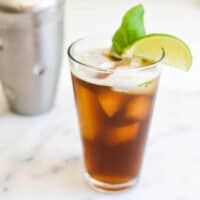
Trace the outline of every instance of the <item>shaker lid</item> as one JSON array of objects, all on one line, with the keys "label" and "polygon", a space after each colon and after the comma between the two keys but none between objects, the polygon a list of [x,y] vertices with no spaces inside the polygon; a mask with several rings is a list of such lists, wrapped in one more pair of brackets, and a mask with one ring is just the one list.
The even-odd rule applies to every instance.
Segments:
[{"label": "shaker lid", "polygon": [[18,13],[22,12],[22,13],[26,12],[30,12],[35,11],[46,9],[50,7],[55,6],[61,3],[64,3],[64,0],[0,0],[0,11],[8,12],[12,13]]}]

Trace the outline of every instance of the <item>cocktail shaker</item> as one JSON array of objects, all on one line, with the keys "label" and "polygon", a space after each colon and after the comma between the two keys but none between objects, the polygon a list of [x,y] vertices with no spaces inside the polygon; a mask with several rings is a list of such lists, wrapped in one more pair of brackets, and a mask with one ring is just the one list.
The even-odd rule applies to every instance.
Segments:
[{"label": "cocktail shaker", "polygon": [[56,93],[57,83],[58,81],[62,57],[63,42],[64,6],[64,0],[0,0],[0,79],[8,101],[12,111],[24,115],[37,115],[48,111],[53,105]]}]

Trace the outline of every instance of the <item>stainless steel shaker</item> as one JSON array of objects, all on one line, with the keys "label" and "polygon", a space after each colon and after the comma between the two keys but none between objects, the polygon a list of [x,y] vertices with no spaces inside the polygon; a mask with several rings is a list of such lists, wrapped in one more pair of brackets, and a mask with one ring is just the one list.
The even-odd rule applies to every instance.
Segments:
[{"label": "stainless steel shaker", "polygon": [[46,112],[53,106],[56,93],[56,89],[59,76],[62,55],[63,37],[64,9],[64,0],[0,0],[0,82],[1,82],[12,111],[24,115],[34,115]]}]

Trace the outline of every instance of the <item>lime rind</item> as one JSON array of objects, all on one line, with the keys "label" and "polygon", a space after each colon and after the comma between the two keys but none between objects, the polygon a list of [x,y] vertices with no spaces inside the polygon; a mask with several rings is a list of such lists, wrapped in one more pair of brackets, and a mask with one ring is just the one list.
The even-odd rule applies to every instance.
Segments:
[{"label": "lime rind", "polygon": [[187,71],[191,68],[192,62],[192,54],[189,47],[188,46],[185,42],[178,38],[172,35],[166,34],[149,34],[136,41],[131,45],[125,49],[122,56],[125,57],[130,57],[134,55],[157,61],[161,58],[161,50],[164,49],[166,55],[163,61],[165,64]]}]

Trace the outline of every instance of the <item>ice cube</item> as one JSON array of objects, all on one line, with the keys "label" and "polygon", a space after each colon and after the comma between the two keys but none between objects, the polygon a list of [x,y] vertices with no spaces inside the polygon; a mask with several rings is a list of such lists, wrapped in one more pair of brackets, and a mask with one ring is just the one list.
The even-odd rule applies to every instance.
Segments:
[{"label": "ice cube", "polygon": [[85,54],[81,55],[81,60],[83,63],[87,63],[87,65],[89,65],[101,68],[102,69],[109,69],[113,67],[114,63],[112,60],[107,57],[103,55],[104,50],[102,49],[94,49],[87,51]]},{"label": "ice cube", "polygon": [[108,131],[105,140],[106,138],[106,143],[110,145],[116,145],[122,143],[127,142],[136,138],[138,133],[139,133],[140,127],[140,123],[138,122],[136,122],[125,126],[119,127],[113,127]]},{"label": "ice cube", "polygon": [[113,90],[120,91],[131,91],[135,88],[145,83],[156,79],[159,77],[160,73],[156,68],[154,70],[154,68],[147,70],[141,70],[141,68],[125,67],[118,67],[114,72],[114,73],[107,78],[107,82],[110,82],[110,86],[111,84],[113,88]]},{"label": "ice cube", "polygon": [[106,114],[106,115],[110,117],[114,116],[117,112],[119,112],[122,107],[126,102],[127,98],[125,94],[117,92],[111,90],[111,88],[101,87],[103,88],[98,88],[97,94],[98,100],[102,108]]},{"label": "ice cube", "polygon": [[146,96],[137,96],[139,97],[134,97],[133,100],[132,100],[127,104],[125,113],[124,115],[126,119],[133,119],[142,120],[146,118],[150,113],[151,109],[151,101],[150,97]]},{"label": "ice cube", "polygon": [[100,131],[105,115],[101,108],[95,95],[90,89],[81,85],[79,85],[75,84],[75,91],[77,102],[78,112],[79,116],[80,128],[83,135],[83,137],[87,138],[89,140],[93,140],[97,135]]}]

